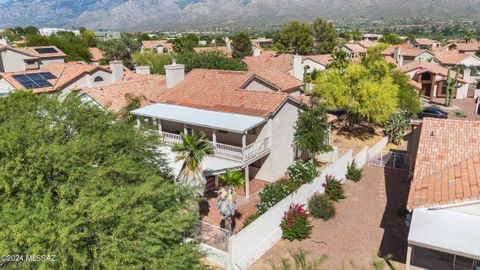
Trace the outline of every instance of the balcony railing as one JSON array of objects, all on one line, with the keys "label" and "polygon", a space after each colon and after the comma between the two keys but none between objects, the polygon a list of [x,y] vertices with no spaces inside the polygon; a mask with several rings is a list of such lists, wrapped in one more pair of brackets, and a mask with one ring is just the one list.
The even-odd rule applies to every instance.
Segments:
[{"label": "balcony railing", "polygon": [[[257,158],[262,156],[270,151],[271,145],[270,138],[266,138],[249,145],[244,148],[225,144],[212,142],[214,149],[214,154],[215,156],[233,160],[238,161],[244,163],[248,161],[253,161]],[[177,143],[182,143],[181,135],[166,132],[162,132],[163,141],[167,145],[173,145]]]}]

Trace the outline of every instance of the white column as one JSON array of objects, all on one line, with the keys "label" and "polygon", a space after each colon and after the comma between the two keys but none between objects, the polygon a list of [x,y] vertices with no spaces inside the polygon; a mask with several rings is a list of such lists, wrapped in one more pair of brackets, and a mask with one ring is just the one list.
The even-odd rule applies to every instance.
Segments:
[{"label": "white column", "polygon": [[215,145],[217,141],[217,137],[216,134],[217,136],[217,131],[216,129],[212,129],[212,141],[214,145]]},{"label": "white column", "polygon": [[249,181],[250,181],[249,178],[249,168],[248,164],[245,168],[245,195],[248,200],[249,196],[250,190]]},{"label": "white column", "polygon": [[411,261],[412,257],[412,251],[413,247],[409,245],[408,246],[407,251],[406,264],[406,268],[404,269],[409,270],[410,270]]},{"label": "white column", "polygon": [[162,124],[160,119],[157,119],[157,123],[159,135],[162,136]]},{"label": "white column", "polygon": [[184,134],[187,134],[188,130],[187,131],[187,126],[188,125],[184,124]]},{"label": "white column", "polygon": [[136,121],[136,127],[139,128],[140,128],[141,123],[140,119],[137,118]]}]

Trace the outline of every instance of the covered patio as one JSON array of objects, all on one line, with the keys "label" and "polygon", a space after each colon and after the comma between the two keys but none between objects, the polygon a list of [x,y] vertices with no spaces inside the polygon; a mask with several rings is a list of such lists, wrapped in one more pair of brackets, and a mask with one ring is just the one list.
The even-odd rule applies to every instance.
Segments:
[{"label": "covered patio", "polygon": [[429,269],[433,269],[444,270],[453,269],[476,270],[480,269],[480,216],[470,213],[464,213],[453,209],[445,208],[430,209],[424,208],[414,209],[408,239],[408,244],[406,270]]}]

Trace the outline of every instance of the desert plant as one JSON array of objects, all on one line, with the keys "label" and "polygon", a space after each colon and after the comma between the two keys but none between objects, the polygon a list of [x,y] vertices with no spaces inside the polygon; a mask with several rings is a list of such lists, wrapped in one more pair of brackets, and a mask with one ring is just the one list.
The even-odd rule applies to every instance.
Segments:
[{"label": "desert plant", "polygon": [[362,173],[363,169],[359,168],[358,167],[355,160],[353,160],[352,163],[347,166],[347,172],[345,176],[346,178],[347,179],[356,183],[358,182],[362,179],[363,175]]},{"label": "desert plant", "polygon": [[335,177],[331,175],[327,175],[326,178],[326,182],[321,185],[325,188],[325,194],[327,194],[332,201],[338,202],[346,198],[343,185],[340,181],[336,180],[336,178]]},{"label": "desert plant", "polygon": [[224,219],[224,225],[227,230],[232,231],[232,218],[235,214],[236,210],[236,192],[235,187],[244,187],[245,180],[242,172],[238,171],[227,170],[224,174],[220,176],[220,180],[225,181],[226,186],[221,188],[218,193],[219,194],[218,198],[217,207],[218,212],[223,215]]},{"label": "desert plant", "polygon": [[307,183],[311,183],[316,176],[318,176],[318,173],[314,164],[310,162],[303,162],[302,160],[298,160],[288,167],[287,171],[289,176],[291,180],[300,182],[303,184]]},{"label": "desert plant", "polygon": [[[308,261],[307,258],[308,253],[301,249],[295,252],[289,251],[289,256],[293,259],[295,267],[294,270],[319,270],[323,269],[320,265],[329,257],[326,255],[321,255],[317,260],[313,261]],[[283,258],[280,266],[272,265],[272,270],[293,270],[289,258]]]},{"label": "desert plant", "polygon": [[467,114],[465,112],[461,111],[456,111],[455,114],[456,117],[462,118],[466,118],[467,116]]},{"label": "desert plant", "polygon": [[450,107],[452,103],[453,99],[455,95],[456,89],[456,85],[458,81],[460,72],[459,68],[457,68],[455,77],[453,78],[451,78],[451,73],[450,69],[448,70],[447,75],[446,85],[445,98],[445,105],[446,107]]},{"label": "desert plant", "polygon": [[288,211],[286,211],[284,216],[281,222],[280,226],[282,230],[282,237],[291,241],[296,240],[302,240],[308,238],[311,232],[312,227],[310,224],[309,214],[305,209],[305,205],[301,204],[291,204]]},{"label": "desert plant", "polygon": [[308,209],[311,215],[317,218],[321,218],[325,220],[327,220],[331,218],[335,215],[335,209],[333,201],[326,195],[324,194],[315,194],[309,199],[308,204]]},{"label": "desert plant", "polygon": [[408,129],[410,125],[410,121],[408,116],[404,113],[398,113],[393,115],[386,121],[384,129],[384,134],[389,137],[388,138],[389,142],[394,144],[397,145],[401,144],[404,135],[406,130]]}]

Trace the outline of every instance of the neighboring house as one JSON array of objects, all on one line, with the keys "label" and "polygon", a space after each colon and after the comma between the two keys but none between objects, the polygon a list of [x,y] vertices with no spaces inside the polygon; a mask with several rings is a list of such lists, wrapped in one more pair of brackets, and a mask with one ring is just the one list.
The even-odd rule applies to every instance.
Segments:
[{"label": "neighboring house", "polygon": [[346,52],[350,58],[355,59],[357,59],[361,57],[361,55],[366,53],[367,51],[367,49],[363,47],[356,43],[348,43],[341,46],[340,49]]},{"label": "neighboring house", "polygon": [[422,61],[429,62],[434,59],[434,55],[430,52],[426,50],[418,48],[413,48],[407,45],[396,45],[388,48],[381,52],[387,62],[394,64],[401,67],[402,66],[414,62]]},{"label": "neighboring house", "polygon": [[39,29],[39,33],[44,36],[50,36],[59,32],[70,32],[76,35],[80,35],[80,31],[79,30],[75,30],[60,28],[49,28],[46,27]]},{"label": "neighboring house", "polygon": [[[203,165],[206,176],[216,176],[223,173],[228,169],[244,170],[246,180],[246,196],[249,196],[249,181],[254,178],[270,182],[275,181],[283,177],[286,170],[296,157],[296,150],[293,143],[295,131],[294,127],[300,108],[300,103],[298,99],[289,94],[292,77],[277,70],[264,71],[259,73],[238,71],[195,69],[185,76],[183,65],[175,63],[166,67],[166,88],[154,104],[132,111],[132,114],[144,117],[146,121],[155,125],[167,145],[181,142],[180,133],[203,132],[213,144],[216,154],[205,159]],[[175,155],[167,146],[162,149],[170,159],[174,174],[178,175],[183,163],[175,161]],[[296,82],[301,86],[301,81]]]},{"label": "neighboring house", "polygon": [[361,38],[362,41],[376,41],[378,42],[383,36],[384,35],[378,34],[370,34],[366,33],[368,34],[363,34]]},{"label": "neighboring house", "polygon": [[272,45],[273,43],[273,39],[269,38],[261,37],[262,38],[251,39],[251,41],[252,45],[256,47],[259,46],[259,47],[267,45]]},{"label": "neighboring house", "polygon": [[480,154],[480,122],[473,121],[424,118],[419,127],[415,129],[412,153],[415,161],[413,179],[410,185],[407,208],[412,211],[408,240],[408,246],[406,264],[406,269],[479,269],[474,266],[480,266]]},{"label": "neighboring house", "polygon": [[435,50],[440,48],[441,47],[441,43],[437,41],[425,38],[418,38],[413,41],[409,42],[412,47],[421,49],[426,50]]},{"label": "neighboring house", "polygon": [[217,51],[222,53],[226,55],[228,57],[232,57],[232,50],[227,46],[215,46],[211,47],[195,47],[194,50],[196,53],[207,52]]},{"label": "neighboring house", "polygon": [[0,72],[13,72],[40,69],[52,63],[63,63],[66,56],[66,54],[54,46],[26,47],[21,48],[19,47],[4,46],[0,48]]},{"label": "neighboring house", "polygon": [[314,70],[322,71],[325,70],[332,60],[331,55],[311,55],[303,56],[286,53],[280,53],[269,51],[265,51],[258,55],[250,56],[245,58],[244,62],[247,66],[249,70],[254,72],[269,69],[277,70],[283,73],[292,75],[297,79],[303,81],[305,73],[310,73]]},{"label": "neighboring house", "polygon": [[165,40],[144,40],[146,41],[142,41],[141,52],[143,52],[147,50],[152,50],[160,54],[165,53],[169,53],[173,52],[173,45]]},{"label": "neighboring house", "polygon": [[1,38],[0,39],[0,47],[5,46],[7,46],[9,43],[9,39],[5,37]]},{"label": "neighboring house", "polygon": [[[420,84],[421,84],[421,91],[422,95],[431,99],[441,97],[445,97],[446,89],[446,81],[448,72],[447,68],[440,66],[436,64],[422,61],[415,61],[397,68],[397,70],[409,76],[413,80]],[[461,99],[467,97],[469,84],[463,78],[459,78],[456,91],[456,98]],[[452,70],[450,73],[451,78],[455,78],[456,73]]]},{"label": "neighboring house", "polygon": [[104,57],[103,53],[99,48],[93,47],[88,49],[92,57],[91,58],[91,63],[97,65],[99,65],[101,60],[105,58]]},{"label": "neighboring house", "polygon": [[448,68],[452,70],[457,70],[457,67],[462,73],[462,78],[472,86],[469,90],[469,97],[473,97],[476,96],[473,91],[480,88],[478,81],[480,78],[480,58],[474,55],[470,54],[461,54],[454,52],[441,52],[435,53],[435,59],[434,61],[444,67]]},{"label": "neighboring house", "polygon": [[480,42],[475,40],[473,40],[468,42],[462,41],[453,41],[446,45],[446,50],[451,51],[457,52],[463,54],[473,54],[477,53],[480,49]]},{"label": "neighboring house", "polygon": [[0,73],[0,94],[5,95],[15,90],[24,89],[29,89],[36,93],[59,93],[63,96],[73,91],[86,88],[107,86],[122,80],[127,73],[121,61],[112,61],[109,67],[105,67],[88,64],[84,62],[52,63],[42,69],[14,72]]},{"label": "neighboring house", "polygon": [[121,38],[121,34],[120,32],[108,31],[96,31],[95,34],[96,38],[100,39],[100,40],[104,41],[112,39],[117,39]]}]

